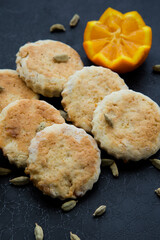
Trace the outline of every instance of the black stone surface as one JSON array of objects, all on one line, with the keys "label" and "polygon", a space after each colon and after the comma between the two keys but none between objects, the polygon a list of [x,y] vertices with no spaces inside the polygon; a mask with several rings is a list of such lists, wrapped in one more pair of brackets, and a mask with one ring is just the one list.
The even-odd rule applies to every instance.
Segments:
[{"label": "black stone surface", "polygon": [[[119,179],[114,179],[111,174],[109,169],[103,169],[99,180],[94,186],[93,190],[87,193],[83,198],[79,200],[77,207],[68,213],[63,213],[60,208],[61,202],[45,196],[31,184],[23,187],[16,187],[9,184],[9,179],[23,174],[23,170],[17,170],[14,166],[10,166],[7,160],[1,154],[0,159],[0,166],[13,168],[13,172],[10,176],[0,177],[0,240],[31,240],[35,238],[33,233],[35,221],[44,228],[45,240],[69,240],[69,231],[75,233],[83,240],[149,240],[151,239],[156,240],[160,239],[160,200],[153,191],[160,186],[160,172],[153,167],[148,161],[133,162],[126,164],[119,161],[118,163],[120,174]],[[7,68],[15,69],[15,56],[20,46],[28,42],[36,41],[42,39],[49,39],[58,40],[68,44],[78,51],[85,65],[92,65],[86,56],[82,46],[83,38],[83,34],[87,21],[92,20],[97,20],[107,7],[111,7],[123,12],[137,10],[142,16],[147,25],[152,26],[153,36],[153,42],[151,50],[147,59],[144,64],[135,71],[127,74],[122,75],[129,87],[134,90],[146,94],[160,105],[160,74],[156,74],[152,72],[152,65],[160,63],[160,13],[159,15],[160,4],[159,0],[148,0],[144,1],[136,0],[98,0],[70,0],[66,1],[62,0],[0,0],[0,69]],[[91,215],[97,207],[102,204],[106,204],[107,201],[107,211],[102,217],[94,219]],[[66,28],[66,32],[50,34],[49,27],[53,24],[58,22],[64,24]],[[68,24],[74,13],[78,13],[81,18],[76,28],[71,29]],[[56,107],[60,107],[60,99],[52,99],[44,98]],[[160,157],[159,151],[155,157]],[[107,156],[104,152],[102,155]]]}]

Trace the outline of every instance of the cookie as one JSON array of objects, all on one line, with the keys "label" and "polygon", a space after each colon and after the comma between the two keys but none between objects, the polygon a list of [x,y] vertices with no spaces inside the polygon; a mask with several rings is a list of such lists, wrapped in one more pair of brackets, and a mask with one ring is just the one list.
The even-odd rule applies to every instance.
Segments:
[{"label": "cookie", "polygon": [[75,125],[84,129],[88,132],[90,132],[92,127],[91,123],[93,118],[93,113],[98,103],[107,95],[114,91],[118,91],[122,89],[128,89],[127,85],[124,83],[123,79],[119,77],[119,75],[106,68],[100,67],[92,66],[90,67],[85,67],[81,70],[74,73],[69,79],[62,93],[62,104],[70,119]]},{"label": "cookie", "polygon": [[158,105],[152,100],[148,97],[140,93],[129,90],[122,90],[117,92],[114,92],[104,98],[98,105],[94,113],[92,124],[93,125],[92,132],[95,138],[100,144],[100,146],[104,149],[110,154],[114,156],[118,159],[129,160],[137,161],[142,159],[146,159],[157,152],[160,147],[160,109]]},{"label": "cookie", "polygon": [[[35,92],[41,94],[47,97],[59,97],[64,85],[68,80],[69,76],[70,76],[77,70],[82,70],[83,64],[78,53],[72,48],[70,46],[58,41],[48,40],[40,40],[33,43],[28,43],[21,47],[18,52],[16,61],[17,65],[17,71],[21,78],[26,82],[27,86],[31,88]],[[64,54],[68,56],[68,62],[57,62],[53,59],[58,55],[62,55],[60,54]]]},{"label": "cookie", "polygon": [[64,123],[65,124],[55,124],[51,126],[44,129],[43,131],[39,132],[31,142],[29,149],[29,157],[27,163],[26,173],[30,174],[30,178],[33,182],[36,187],[40,189],[43,193],[50,196],[54,198],[58,198],[63,199],[71,198],[75,199],[75,198],[83,196],[86,192],[88,190],[92,189],[93,185],[98,179],[100,172],[100,152],[94,139],[89,135],[82,129],[76,128],[75,126]]},{"label": "cookie", "polygon": [[0,140],[0,147],[3,151],[3,154],[8,157],[9,161],[17,165],[17,167],[26,167],[26,161],[28,157],[28,148],[32,139],[36,134],[39,131],[46,127],[51,125],[55,123],[64,123],[64,119],[60,115],[59,111],[49,104],[44,101],[36,100],[28,100],[24,99],[22,100],[18,100],[14,102],[9,104],[8,106],[3,109],[0,115],[0,133],[1,131]]},{"label": "cookie", "polygon": [[19,77],[16,71],[8,69],[2,69],[4,70],[0,70],[0,113],[4,107],[5,107],[10,103],[16,100],[23,99],[38,99],[39,97],[38,95],[34,93],[31,89],[29,89],[26,85]]}]

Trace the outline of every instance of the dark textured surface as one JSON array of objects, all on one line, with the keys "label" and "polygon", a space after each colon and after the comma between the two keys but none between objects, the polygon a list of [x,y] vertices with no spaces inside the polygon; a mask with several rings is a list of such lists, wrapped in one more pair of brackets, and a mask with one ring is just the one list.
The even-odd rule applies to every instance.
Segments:
[{"label": "dark textured surface", "polygon": [[[18,170],[12,165],[13,172],[10,176],[0,177],[0,240],[31,240],[35,238],[33,232],[35,221],[44,228],[45,240],[69,240],[69,232],[77,233],[81,240],[103,240],[107,239],[112,240],[148,240],[152,239],[156,240],[160,239],[160,229],[159,225],[160,215],[160,200],[153,191],[160,186],[160,172],[151,166],[148,161],[140,161],[142,162],[125,164],[118,162],[120,173],[119,179],[114,179],[108,169],[103,169],[99,180],[94,186],[93,190],[87,193],[79,202],[76,208],[68,213],[63,213],[60,209],[61,202],[58,200],[54,200],[44,195],[30,184],[24,187],[16,187],[9,184],[9,178],[23,174],[23,170]],[[152,73],[152,65],[160,62],[160,27],[159,29],[160,16],[159,12],[160,4],[159,0],[149,0],[145,1],[135,0],[98,0],[71,1],[57,0],[29,0],[25,1],[19,0],[0,0],[0,68],[8,68],[15,69],[15,55],[21,45],[29,41],[35,41],[41,39],[50,39],[59,40],[70,45],[79,52],[85,65],[92,64],[87,59],[82,46],[83,34],[87,21],[98,19],[107,7],[112,7],[123,12],[137,10],[143,17],[146,23],[152,27],[153,33],[153,44],[149,55],[146,61],[140,68],[133,72],[122,76],[131,89],[144,93],[160,104],[160,75]],[[99,205],[106,203],[107,200],[107,209],[106,214],[99,218],[95,219],[91,215]],[[53,24],[58,22],[64,24],[66,28],[66,33],[56,33],[50,34],[49,27]],[[82,17],[76,28],[70,29],[68,24],[70,19],[74,13],[78,13]],[[45,99],[55,106],[59,107],[60,99]],[[8,161],[1,156],[1,161],[0,166],[10,167]],[[159,158],[159,153],[155,156]]]}]

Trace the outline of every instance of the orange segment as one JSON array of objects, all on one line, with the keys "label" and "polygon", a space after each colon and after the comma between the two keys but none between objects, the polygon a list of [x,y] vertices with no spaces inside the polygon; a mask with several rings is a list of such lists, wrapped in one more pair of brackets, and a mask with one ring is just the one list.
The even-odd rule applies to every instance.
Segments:
[{"label": "orange segment", "polygon": [[117,58],[118,52],[118,50],[116,44],[113,42],[112,42],[109,44],[101,50],[101,52],[105,57],[111,61]]},{"label": "orange segment", "polygon": [[128,35],[123,35],[123,38],[130,41],[134,42],[136,44],[143,45],[147,45],[151,46],[152,40],[152,31],[150,27],[146,26],[144,27],[143,28],[131,33]]},{"label": "orange segment", "polygon": [[92,39],[92,40],[97,39],[106,38],[110,39],[112,38],[112,34],[108,31],[108,27],[104,25],[100,22],[96,21],[91,21],[87,23],[87,25],[84,35],[84,41],[86,41]]},{"label": "orange segment", "polygon": [[135,52],[137,52],[137,51],[139,47],[139,46],[134,43],[133,42],[122,39],[121,43],[128,54],[128,55],[130,58],[134,58]]},{"label": "orange segment", "polygon": [[110,41],[106,39],[99,39],[97,40],[89,41],[85,41],[83,45],[84,49],[88,49],[89,54],[90,52],[89,56],[91,59],[93,59],[91,58],[105,47],[103,46],[107,46],[105,45],[109,44]]},{"label": "orange segment", "polygon": [[152,41],[152,32],[150,27],[146,26],[142,18],[138,12],[134,11],[123,14],[118,11],[111,8],[108,8],[102,15],[98,21],[90,21],[87,25],[84,34],[84,39],[83,46],[88,58],[96,64],[102,66],[107,67],[119,73],[122,73],[134,70],[143,63],[147,56],[150,50]]},{"label": "orange segment", "polygon": [[125,35],[130,34],[130,33],[138,30],[145,26],[145,24],[139,13],[135,11],[132,12],[124,14],[124,17],[121,28],[123,34]]},{"label": "orange segment", "polygon": [[126,57],[130,57],[130,54],[125,47],[125,44],[112,42],[109,44],[101,50],[101,54],[103,54],[103,56],[107,58],[111,63],[109,64],[111,65],[113,61],[121,57],[122,56]]},{"label": "orange segment", "polygon": [[101,22],[105,25],[108,26],[108,27],[112,33],[113,32],[115,31],[119,28],[120,28],[122,22],[123,16],[123,14],[118,11],[111,8],[108,8],[102,15],[99,20]]},{"label": "orange segment", "polygon": [[144,26],[146,26],[146,25],[143,19],[140,14],[136,11],[131,11],[133,12],[129,12],[123,15],[123,18],[126,19],[134,19],[137,23],[139,27],[140,28]]}]

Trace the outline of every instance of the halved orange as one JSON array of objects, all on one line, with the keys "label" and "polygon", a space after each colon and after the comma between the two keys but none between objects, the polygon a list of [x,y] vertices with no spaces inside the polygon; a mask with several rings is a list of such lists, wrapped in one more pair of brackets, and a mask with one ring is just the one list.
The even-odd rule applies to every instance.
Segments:
[{"label": "halved orange", "polygon": [[144,62],[147,57],[151,47],[152,41],[152,32],[151,27],[147,26],[141,16],[137,11],[134,11],[123,14],[120,12],[109,7],[102,15],[98,21],[92,21],[88,22],[84,32],[84,39],[83,46],[86,53],[89,59],[95,64],[110,68],[112,70],[119,73],[125,73],[133,70],[140,66]]}]

